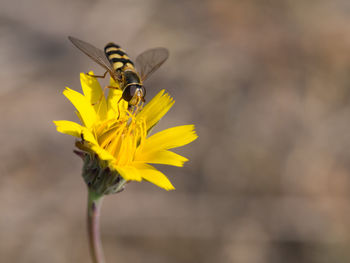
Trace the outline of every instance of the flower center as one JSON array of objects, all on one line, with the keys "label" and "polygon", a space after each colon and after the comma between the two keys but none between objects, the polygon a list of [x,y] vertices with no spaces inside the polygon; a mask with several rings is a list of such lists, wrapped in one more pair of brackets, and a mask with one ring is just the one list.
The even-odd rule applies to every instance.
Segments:
[{"label": "flower center", "polygon": [[135,153],[138,147],[142,145],[146,137],[147,133],[146,122],[142,119],[136,118],[135,114],[130,114],[115,119],[111,119],[103,122],[95,128],[95,135],[100,146],[111,154],[115,157],[115,164],[121,166],[125,166],[129,164],[133,161]]}]

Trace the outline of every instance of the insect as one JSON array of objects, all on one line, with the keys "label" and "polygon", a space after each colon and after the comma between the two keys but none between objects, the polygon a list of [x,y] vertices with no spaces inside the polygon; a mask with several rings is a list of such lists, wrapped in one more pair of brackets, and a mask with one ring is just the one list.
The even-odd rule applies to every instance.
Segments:
[{"label": "insect", "polygon": [[128,102],[130,106],[137,106],[141,101],[144,102],[146,93],[143,83],[153,73],[166,61],[169,56],[169,51],[165,48],[154,48],[145,51],[136,57],[135,64],[133,63],[123,49],[121,49],[119,45],[111,42],[106,45],[103,51],[86,42],[73,37],[69,36],[69,40],[79,49],[106,70],[103,76],[94,76],[104,78],[108,72],[113,79],[120,84],[120,87],[123,92],[121,98]]}]

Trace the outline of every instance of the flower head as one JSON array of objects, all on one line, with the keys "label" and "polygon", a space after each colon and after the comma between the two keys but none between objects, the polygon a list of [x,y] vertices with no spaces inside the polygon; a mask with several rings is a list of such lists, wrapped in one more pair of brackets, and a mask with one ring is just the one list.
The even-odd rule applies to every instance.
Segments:
[{"label": "flower head", "polygon": [[81,73],[80,77],[83,94],[77,92],[67,87],[63,93],[76,108],[81,124],[69,121],[54,121],[57,131],[77,137],[81,141],[77,141],[76,146],[88,155],[88,160],[93,160],[102,169],[115,172],[126,181],[139,181],[143,179],[167,190],[175,189],[165,175],[149,164],[163,164],[181,167],[188,159],[169,150],[178,147],[188,144],[197,138],[193,125],[179,126],[167,129],[150,136],[149,132],[168,111],[175,102],[163,89],[144,107],[140,106],[132,111],[128,110],[128,103],[121,99],[122,92],[118,87],[117,83],[111,80],[111,84],[115,89],[110,88],[107,99],[98,81],[94,77]]}]

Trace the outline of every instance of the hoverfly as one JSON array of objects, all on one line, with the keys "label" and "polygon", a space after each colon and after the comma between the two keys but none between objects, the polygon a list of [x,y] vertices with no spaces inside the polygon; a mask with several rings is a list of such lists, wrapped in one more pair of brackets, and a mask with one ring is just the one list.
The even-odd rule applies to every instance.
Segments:
[{"label": "hoverfly", "polygon": [[109,43],[105,46],[104,51],[101,50],[88,43],[73,37],[69,36],[69,40],[79,49],[106,70],[103,76],[94,76],[97,77],[105,77],[108,72],[113,79],[120,84],[120,86],[123,92],[121,98],[128,102],[130,106],[137,106],[141,101],[144,102],[145,100],[146,91],[142,83],[167,60],[169,53],[167,49],[163,48],[156,48],[147,50],[136,57],[135,66],[123,49],[118,45],[114,43]]}]

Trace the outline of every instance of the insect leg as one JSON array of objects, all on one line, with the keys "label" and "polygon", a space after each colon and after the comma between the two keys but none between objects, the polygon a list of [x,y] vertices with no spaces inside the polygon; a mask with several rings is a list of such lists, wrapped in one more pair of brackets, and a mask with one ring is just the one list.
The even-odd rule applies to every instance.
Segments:
[{"label": "insect leg", "polygon": [[134,112],[135,115],[139,113],[139,111],[143,108],[144,102],[144,100],[142,100],[140,104],[139,102],[136,106],[133,107],[135,107]]},{"label": "insect leg", "polygon": [[99,78],[105,78],[105,77],[108,72],[108,70],[102,75],[94,75],[89,73],[85,73],[88,75],[92,77]]},{"label": "insect leg", "polygon": [[118,115],[117,119],[119,119],[120,115],[120,113],[119,104],[122,99],[122,98],[121,96],[117,103],[118,107]]}]

